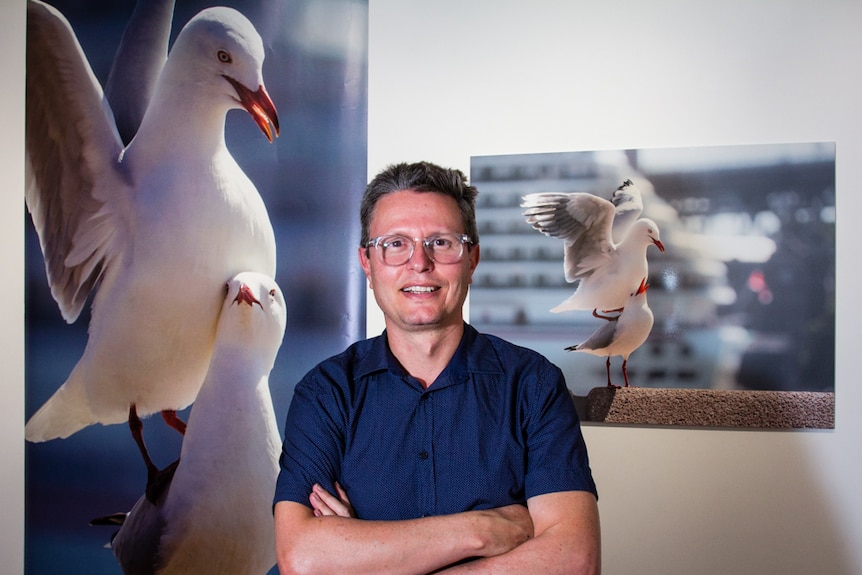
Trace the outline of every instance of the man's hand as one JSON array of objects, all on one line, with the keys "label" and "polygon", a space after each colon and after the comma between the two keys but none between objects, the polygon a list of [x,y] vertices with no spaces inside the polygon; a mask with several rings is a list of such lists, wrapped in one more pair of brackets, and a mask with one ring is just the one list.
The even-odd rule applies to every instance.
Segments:
[{"label": "man's hand", "polygon": [[314,515],[318,517],[325,516],[356,517],[355,513],[352,507],[345,491],[338,482],[334,482],[337,493],[337,497],[331,494],[318,484],[314,484],[312,492],[309,497],[309,501],[314,511]]},{"label": "man's hand", "polygon": [[517,504],[479,512],[492,519],[492,528],[486,530],[486,546],[479,555],[488,557],[506,553],[533,537],[534,533],[534,528],[530,512],[526,506]]}]

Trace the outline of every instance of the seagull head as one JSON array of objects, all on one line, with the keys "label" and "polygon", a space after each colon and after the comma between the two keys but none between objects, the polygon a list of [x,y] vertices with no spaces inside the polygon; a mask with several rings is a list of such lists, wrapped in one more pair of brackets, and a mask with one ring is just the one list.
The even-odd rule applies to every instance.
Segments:
[{"label": "seagull head", "polygon": [[225,7],[211,7],[203,10],[190,20],[179,34],[169,56],[162,79],[181,98],[188,98],[189,93],[197,94],[201,97],[208,93],[226,103],[227,108],[244,108],[252,117],[270,142],[280,134],[279,122],[275,105],[264,87],[262,70],[265,53],[262,39],[251,22],[237,10]]},{"label": "seagull head", "polygon": [[[634,223],[633,227],[644,229],[644,236],[647,242],[647,246],[651,244],[655,245],[662,253],[666,250],[660,239],[660,233],[657,225],[654,221],[647,218],[643,218]],[[630,231],[628,235],[638,237]]]},{"label": "seagull head", "polygon": [[241,272],[226,282],[225,291],[225,299],[219,319],[217,338],[222,346],[237,346],[241,348],[258,348],[255,353],[266,359],[265,364],[271,367],[272,363],[281,344],[287,323],[287,310],[284,295],[274,279],[256,272]]}]

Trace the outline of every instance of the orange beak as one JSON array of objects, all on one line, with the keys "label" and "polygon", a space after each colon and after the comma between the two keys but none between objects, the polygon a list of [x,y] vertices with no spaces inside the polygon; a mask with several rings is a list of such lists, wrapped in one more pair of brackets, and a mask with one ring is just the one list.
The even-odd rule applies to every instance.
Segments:
[{"label": "orange beak", "polygon": [[279,134],[279,123],[276,109],[263,84],[257,90],[253,92],[242,84],[227,75],[222,76],[233,86],[237,93],[239,102],[249,113],[271,143]]}]

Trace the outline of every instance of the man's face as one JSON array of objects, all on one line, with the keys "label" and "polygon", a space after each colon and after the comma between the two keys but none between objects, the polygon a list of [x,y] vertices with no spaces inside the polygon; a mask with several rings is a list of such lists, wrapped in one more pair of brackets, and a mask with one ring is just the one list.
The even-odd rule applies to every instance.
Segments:
[{"label": "man's face", "polygon": [[[414,331],[452,326],[463,321],[463,306],[473,274],[479,260],[479,246],[475,245],[470,249],[465,245],[462,260],[453,264],[440,264],[430,259],[420,242],[416,242],[411,259],[401,266],[390,266],[382,263],[376,248],[369,248],[367,257],[365,247],[359,249],[360,262],[365,272],[378,304],[385,315],[387,328]],[[369,227],[369,237],[397,234],[412,238],[424,238],[443,233],[464,233],[460,212],[454,199],[439,193],[431,192],[421,193],[405,190],[386,195],[377,202]]]}]

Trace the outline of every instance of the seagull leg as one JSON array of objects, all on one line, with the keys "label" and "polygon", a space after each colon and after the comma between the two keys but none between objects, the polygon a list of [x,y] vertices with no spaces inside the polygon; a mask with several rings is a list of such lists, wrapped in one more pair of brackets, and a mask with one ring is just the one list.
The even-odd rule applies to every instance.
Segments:
[{"label": "seagull leg", "polygon": [[186,427],[186,423],[181,420],[177,415],[175,410],[163,410],[161,414],[165,422],[171,427],[178,431],[181,435],[185,434]]},{"label": "seagull leg", "polygon": [[608,356],[606,360],[607,380],[607,386],[610,388],[617,388],[621,387],[613,384],[612,384],[610,372],[610,366],[611,362],[610,360],[610,356]]},{"label": "seagull leg", "polygon": [[136,411],[136,406],[131,404],[129,414],[129,426],[136,443],[141,453],[147,468],[146,498],[155,505],[170,483],[179,460],[176,461],[161,471],[153,462],[149,454],[144,441],[142,432],[143,424]]},{"label": "seagull leg", "polygon": [[129,426],[133,437],[141,453],[147,468],[148,483],[159,471],[157,467],[153,462],[149,454],[143,438],[143,423],[137,414],[135,404],[131,404],[129,412]]},{"label": "seagull leg", "polygon": [[610,356],[608,356],[606,360],[607,378],[607,383],[608,387],[614,387],[611,381],[610,372]]},{"label": "seagull leg", "polygon": [[[599,319],[603,319],[609,321],[613,321],[619,318],[617,317],[619,316],[607,316],[599,314],[597,309],[595,308],[594,307],[592,314],[595,317]],[[612,312],[621,311],[622,307],[618,310],[606,310]]]},{"label": "seagull leg", "polygon": [[622,368],[623,373],[625,381],[625,387],[630,387],[627,372],[627,359],[623,359]]}]

